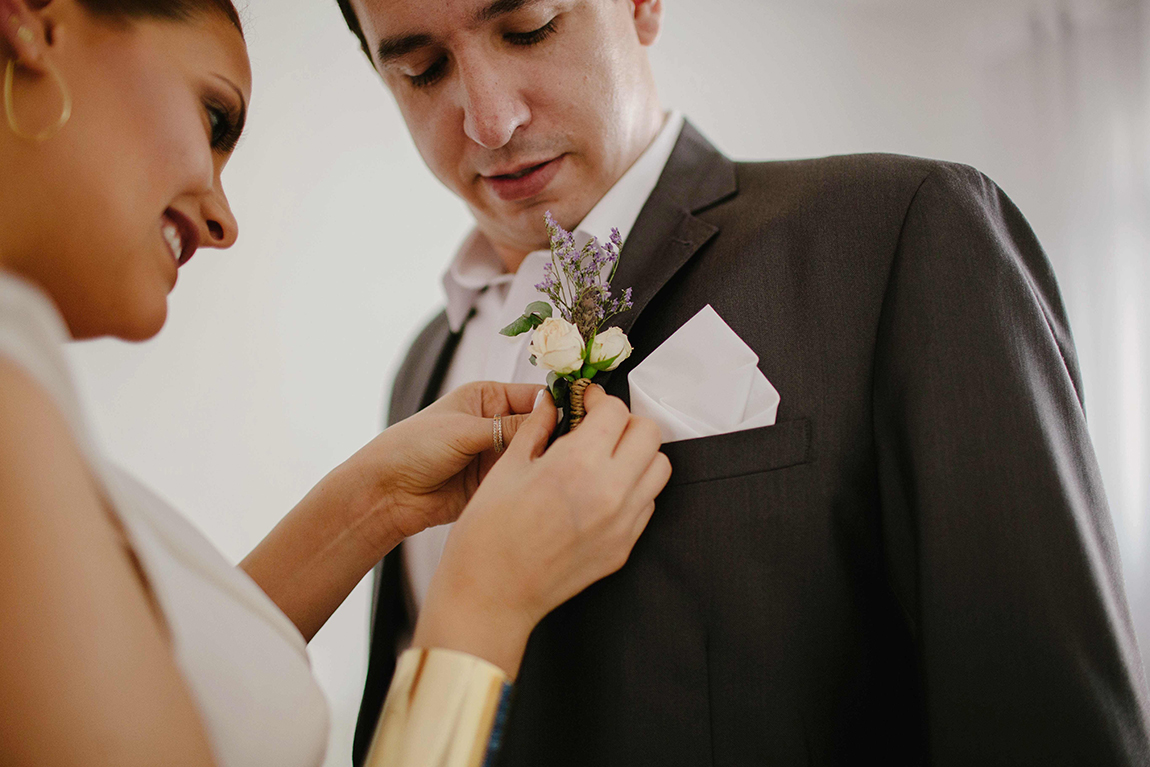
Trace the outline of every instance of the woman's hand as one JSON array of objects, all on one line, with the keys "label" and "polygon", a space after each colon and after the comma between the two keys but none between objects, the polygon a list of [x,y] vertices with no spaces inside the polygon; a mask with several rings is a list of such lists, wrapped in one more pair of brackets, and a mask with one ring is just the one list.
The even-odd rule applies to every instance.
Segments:
[{"label": "woman's hand", "polygon": [[387,516],[378,522],[394,529],[401,539],[430,527],[451,522],[457,518],[499,456],[494,453],[493,418],[500,415],[505,446],[510,444],[520,424],[526,419],[543,387],[537,385],[478,382],[462,386],[413,416],[390,427],[352,457],[345,466],[358,480],[382,495],[381,507]]},{"label": "woman's hand", "polygon": [[[505,444],[509,444],[533,404],[541,386],[476,383],[459,388],[435,404],[387,430],[321,480],[240,564],[309,640],[368,571],[403,538],[431,526],[455,520],[497,457],[493,449],[493,416],[501,414]],[[550,421],[553,428],[556,410],[547,403]]]},{"label": "woman's hand", "polygon": [[518,435],[476,493],[453,529],[421,613],[413,645],[461,650],[494,662],[514,677],[531,629],[549,612],[597,580],[621,568],[654,511],[654,500],[671,476],[670,462],[659,450],[661,439],[658,427],[649,420],[632,416],[622,402],[593,385],[586,393],[587,417],[579,428],[544,451],[556,417],[549,397],[519,426]]}]

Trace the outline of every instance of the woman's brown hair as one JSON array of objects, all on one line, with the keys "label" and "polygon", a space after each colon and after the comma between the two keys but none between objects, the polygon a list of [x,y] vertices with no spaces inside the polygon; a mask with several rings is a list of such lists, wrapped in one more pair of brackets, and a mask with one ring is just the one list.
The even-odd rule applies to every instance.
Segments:
[{"label": "woman's brown hair", "polygon": [[145,18],[149,17],[176,20],[185,20],[199,14],[208,13],[220,13],[242,33],[241,20],[232,0],[78,0],[80,5],[96,15],[107,17]]}]

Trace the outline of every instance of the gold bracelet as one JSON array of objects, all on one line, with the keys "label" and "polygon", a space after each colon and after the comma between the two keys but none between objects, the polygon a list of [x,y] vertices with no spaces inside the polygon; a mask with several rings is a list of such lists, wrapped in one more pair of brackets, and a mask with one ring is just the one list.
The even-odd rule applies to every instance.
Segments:
[{"label": "gold bracelet", "polygon": [[501,669],[479,658],[453,650],[413,648],[400,655],[364,767],[480,767],[491,762],[500,740],[510,698],[511,681]]}]

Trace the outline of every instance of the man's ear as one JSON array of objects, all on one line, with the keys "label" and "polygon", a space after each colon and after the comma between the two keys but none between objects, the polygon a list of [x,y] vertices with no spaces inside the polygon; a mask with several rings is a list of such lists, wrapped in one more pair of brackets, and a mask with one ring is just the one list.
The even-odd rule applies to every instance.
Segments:
[{"label": "man's ear", "polygon": [[634,16],[636,29],[640,43],[644,46],[652,46],[656,41],[660,33],[663,17],[663,0],[631,0],[634,4]]}]

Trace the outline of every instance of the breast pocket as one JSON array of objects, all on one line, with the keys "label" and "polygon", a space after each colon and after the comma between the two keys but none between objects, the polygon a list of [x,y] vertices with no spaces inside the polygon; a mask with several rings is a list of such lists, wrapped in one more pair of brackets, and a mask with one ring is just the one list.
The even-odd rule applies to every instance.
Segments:
[{"label": "breast pocket", "polygon": [[812,461],[812,430],[810,420],[804,418],[777,423],[767,427],[663,444],[661,449],[669,458],[673,468],[669,487],[744,476],[782,469]]}]

